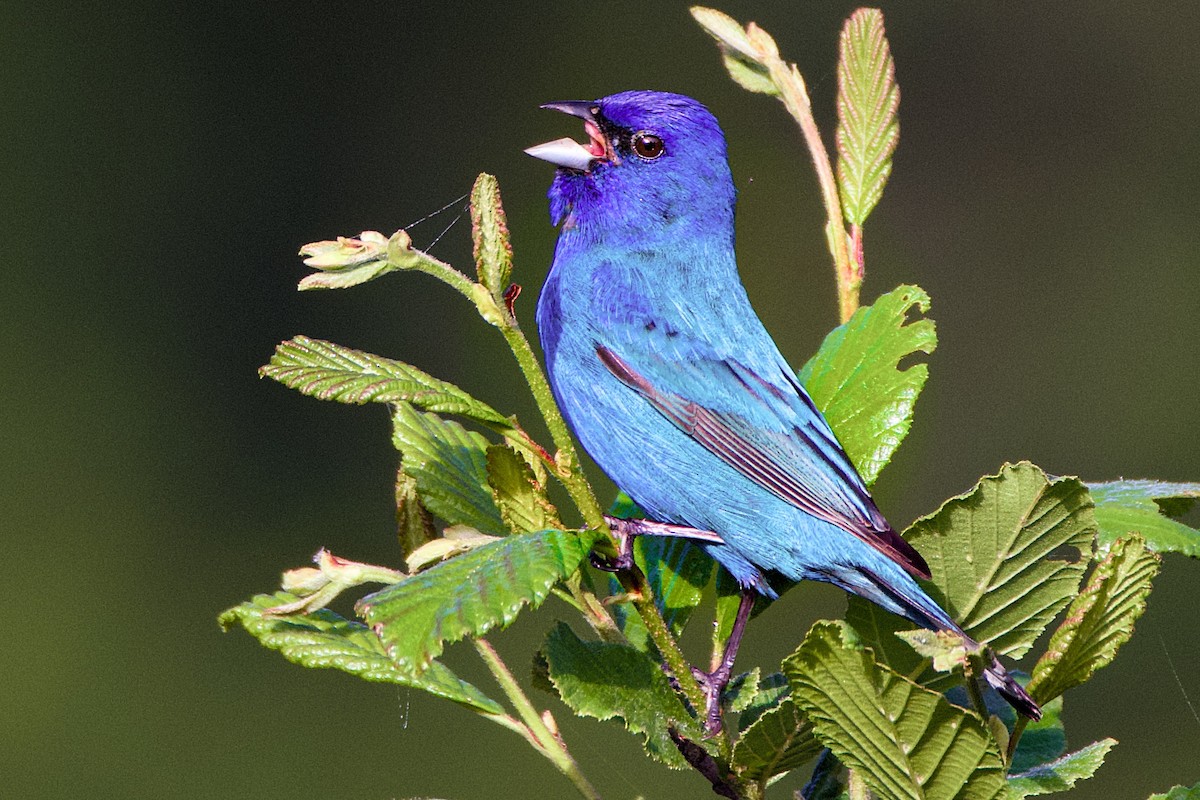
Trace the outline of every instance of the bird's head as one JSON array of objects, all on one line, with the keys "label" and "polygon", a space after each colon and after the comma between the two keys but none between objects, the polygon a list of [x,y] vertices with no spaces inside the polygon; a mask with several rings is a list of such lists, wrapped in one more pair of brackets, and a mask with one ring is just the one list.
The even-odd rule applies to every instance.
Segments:
[{"label": "bird's head", "polygon": [[589,141],[584,145],[568,137],[530,148],[525,152],[559,166],[549,193],[553,223],[565,222],[565,227],[591,228],[593,235],[601,235],[598,227],[631,232],[681,223],[698,225],[717,230],[731,229],[735,193],[728,165],[723,133],[713,115],[700,103],[683,95],[650,91],[628,91],[591,101],[548,103],[544,107],[582,118]]}]

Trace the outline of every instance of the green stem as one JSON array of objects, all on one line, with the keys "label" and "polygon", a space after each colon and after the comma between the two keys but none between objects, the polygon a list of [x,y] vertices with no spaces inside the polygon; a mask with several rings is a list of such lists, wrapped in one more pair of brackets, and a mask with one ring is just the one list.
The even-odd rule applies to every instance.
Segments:
[{"label": "green stem", "polygon": [[543,718],[536,710],[494,648],[485,639],[476,639],[474,643],[477,651],[518,713],[528,733],[526,739],[549,760],[573,783],[582,796],[591,800],[601,800],[600,795],[582,773],[560,737],[550,730]]},{"label": "green stem", "polygon": [[975,657],[970,657],[964,669],[964,682],[968,695],[975,710],[986,724],[990,716],[977,679],[978,672]]},{"label": "green stem", "polygon": [[794,64],[788,64],[777,56],[764,55],[763,62],[780,93],[780,98],[790,115],[796,120],[803,134],[813,162],[827,215],[826,233],[827,243],[834,261],[838,290],[840,319],[844,324],[858,307],[862,275],[859,266],[851,256],[834,171],[812,111],[811,103],[803,78]]},{"label": "green stem", "polygon": [[1012,731],[1009,737],[1008,745],[1006,755],[1006,763],[1011,764],[1014,754],[1024,730],[1029,722],[1028,718],[1018,715]]}]

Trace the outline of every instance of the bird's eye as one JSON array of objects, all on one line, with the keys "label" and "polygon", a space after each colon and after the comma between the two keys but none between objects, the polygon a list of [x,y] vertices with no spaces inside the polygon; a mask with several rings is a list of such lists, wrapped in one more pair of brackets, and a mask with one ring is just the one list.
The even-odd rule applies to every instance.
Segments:
[{"label": "bird's eye", "polygon": [[652,160],[657,158],[663,154],[665,148],[663,141],[660,137],[646,132],[639,132],[632,137],[632,147],[636,155],[647,160]]}]

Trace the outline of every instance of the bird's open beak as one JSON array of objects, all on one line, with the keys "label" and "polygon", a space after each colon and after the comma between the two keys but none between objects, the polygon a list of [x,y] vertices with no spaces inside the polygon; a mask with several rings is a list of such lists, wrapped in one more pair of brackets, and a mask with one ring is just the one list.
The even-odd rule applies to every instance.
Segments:
[{"label": "bird's open beak", "polygon": [[584,119],[585,130],[589,138],[589,142],[585,145],[568,138],[563,138],[528,148],[524,151],[530,155],[561,167],[586,172],[596,161],[611,158],[611,147],[595,121],[596,104],[579,100],[544,104],[542,108],[556,110]]}]

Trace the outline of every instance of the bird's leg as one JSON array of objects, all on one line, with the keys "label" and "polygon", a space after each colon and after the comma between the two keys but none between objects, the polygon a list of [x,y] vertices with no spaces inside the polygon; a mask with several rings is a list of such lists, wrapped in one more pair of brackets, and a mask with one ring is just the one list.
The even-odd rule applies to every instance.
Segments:
[{"label": "bird's leg", "polygon": [[612,572],[629,569],[633,565],[632,556],[633,538],[642,535],[667,536],[717,544],[724,544],[723,538],[713,532],[690,527],[637,518],[627,520],[606,515],[605,519],[613,533],[619,540],[617,559],[601,559],[593,556],[592,563],[596,568]]},{"label": "bird's leg", "polygon": [[722,695],[731,678],[732,669],[744,630],[754,606],[756,594],[753,590],[742,590],[738,609],[730,635],[725,645],[721,660],[715,670],[710,673],[698,673],[696,677],[703,687],[706,697],[705,733],[710,737],[718,735],[722,729],[721,701]]}]

